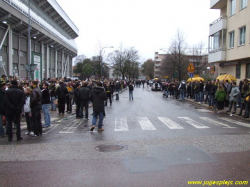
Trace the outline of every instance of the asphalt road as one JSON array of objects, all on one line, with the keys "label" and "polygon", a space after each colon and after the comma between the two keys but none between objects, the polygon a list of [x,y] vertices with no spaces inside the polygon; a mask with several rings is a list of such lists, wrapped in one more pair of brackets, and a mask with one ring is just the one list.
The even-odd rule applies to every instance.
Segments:
[{"label": "asphalt road", "polygon": [[[52,127],[44,129],[44,136],[33,138],[23,134],[23,141],[10,143],[5,139],[0,139],[0,186],[101,186],[168,186],[172,187],[199,186],[209,186],[209,181],[228,181],[229,186],[250,186],[250,184],[244,185],[242,181],[250,181],[250,125],[248,121],[224,114],[218,114],[211,110],[187,101],[180,102],[172,98],[166,98],[159,92],[153,92],[148,88],[135,88],[133,101],[129,100],[127,89],[122,93],[119,101],[113,100],[113,104],[106,107],[106,117],[104,121],[105,131],[101,133],[89,131],[91,123],[92,115],[89,121],[77,119],[73,116],[68,116],[67,120],[62,119],[53,123]],[[201,185],[189,185],[188,181],[199,181]],[[236,185],[235,181],[241,181],[241,185]]]}]

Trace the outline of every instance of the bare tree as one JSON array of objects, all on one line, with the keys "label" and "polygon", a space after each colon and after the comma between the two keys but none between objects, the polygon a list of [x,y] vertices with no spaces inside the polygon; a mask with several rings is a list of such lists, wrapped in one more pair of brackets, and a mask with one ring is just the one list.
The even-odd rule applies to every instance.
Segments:
[{"label": "bare tree", "polygon": [[74,61],[74,65],[76,65],[78,63],[83,63],[83,62],[86,58],[86,56],[84,55],[79,55],[75,57]]},{"label": "bare tree", "polygon": [[152,59],[148,59],[147,61],[143,63],[141,67],[142,69],[142,74],[148,77],[150,77],[151,80],[154,76],[154,61]]}]

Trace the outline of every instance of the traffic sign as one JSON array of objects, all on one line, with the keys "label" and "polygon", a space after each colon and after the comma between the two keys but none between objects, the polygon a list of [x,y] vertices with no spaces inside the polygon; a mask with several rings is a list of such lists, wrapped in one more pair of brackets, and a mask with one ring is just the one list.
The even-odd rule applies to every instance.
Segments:
[{"label": "traffic sign", "polygon": [[192,78],[194,77],[194,73],[189,73],[189,77]]},{"label": "traffic sign", "polygon": [[195,70],[193,63],[189,63],[189,65],[187,69],[189,73],[193,73]]}]

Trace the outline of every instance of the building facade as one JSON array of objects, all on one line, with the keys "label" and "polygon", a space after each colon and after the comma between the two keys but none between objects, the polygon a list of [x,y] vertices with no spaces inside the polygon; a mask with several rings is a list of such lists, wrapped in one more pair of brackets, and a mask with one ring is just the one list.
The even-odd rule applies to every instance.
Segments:
[{"label": "building facade", "polygon": [[27,70],[27,65],[29,65],[28,50],[29,22],[30,24],[30,36],[31,40],[30,47],[31,52],[30,61],[31,64],[36,64],[35,70],[31,74],[33,79],[37,80],[41,80],[45,78],[70,77],[73,75],[72,64],[72,60],[77,54],[77,47],[74,39],[78,37],[79,33],[78,29],[59,5],[56,0],[0,0],[0,70],[0,75],[7,74],[7,76],[13,75],[22,78],[28,78],[29,74]]},{"label": "building facade", "polygon": [[220,17],[212,23],[210,24],[209,33],[209,63],[218,65],[218,73],[219,75],[227,73],[232,75],[236,77],[238,81],[246,78],[250,78],[250,37],[249,33],[250,23],[250,0],[210,0],[210,9],[220,9]]}]

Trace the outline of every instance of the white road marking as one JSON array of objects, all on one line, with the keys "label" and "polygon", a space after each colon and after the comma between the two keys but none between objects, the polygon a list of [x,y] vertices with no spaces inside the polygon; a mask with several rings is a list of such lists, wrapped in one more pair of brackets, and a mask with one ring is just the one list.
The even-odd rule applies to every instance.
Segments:
[{"label": "white road marking", "polygon": [[125,117],[117,117],[115,121],[115,131],[128,131],[129,130],[127,122],[127,118]]},{"label": "white road marking", "polygon": [[44,133],[43,131],[43,134],[46,134],[51,131],[55,129],[59,124],[52,124],[50,129],[49,127],[49,130]]},{"label": "white road marking", "polygon": [[137,118],[142,129],[143,130],[157,130],[147,117],[137,117]]},{"label": "white road marking", "polygon": [[63,128],[59,133],[74,133],[75,129],[77,129],[80,124],[81,126],[82,121],[80,120],[81,121],[77,120],[73,120],[68,126]]},{"label": "white road marking", "polygon": [[178,124],[174,121],[166,117],[158,117],[158,119],[168,127],[171,129],[185,129],[183,127]]},{"label": "white road marking", "polygon": [[235,128],[237,127],[232,127],[224,123],[211,119],[207,117],[201,117],[199,118],[208,122],[211,122],[213,124],[223,126],[223,128]]},{"label": "white road marking", "polygon": [[193,120],[188,117],[177,117],[181,119],[182,119],[187,123],[191,125],[196,128],[201,129],[209,128],[211,127],[205,126],[205,125],[200,123]]},{"label": "white road marking", "polygon": [[222,117],[218,119],[221,119],[228,122],[233,123],[238,125],[243,126],[250,128],[250,124],[248,123],[246,123],[238,121],[235,120]]}]

